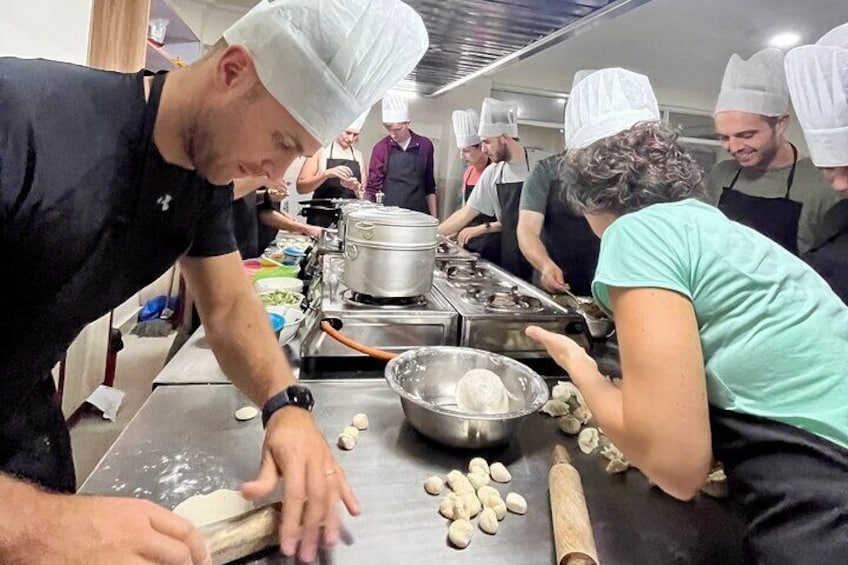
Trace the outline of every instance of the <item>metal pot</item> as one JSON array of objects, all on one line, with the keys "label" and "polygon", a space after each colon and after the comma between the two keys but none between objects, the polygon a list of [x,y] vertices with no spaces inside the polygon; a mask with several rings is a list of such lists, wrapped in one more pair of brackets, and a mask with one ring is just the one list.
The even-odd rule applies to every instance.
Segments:
[{"label": "metal pot", "polygon": [[343,246],[346,227],[346,223],[348,218],[352,213],[362,209],[377,207],[377,204],[367,200],[357,200],[355,201],[350,201],[341,206],[338,222],[339,243],[340,241]]},{"label": "metal pot", "polygon": [[348,216],[344,245],[345,262],[344,283],[352,291],[376,297],[410,297],[427,293],[432,285],[437,239],[438,220],[426,214],[398,208],[382,208],[358,210]]}]

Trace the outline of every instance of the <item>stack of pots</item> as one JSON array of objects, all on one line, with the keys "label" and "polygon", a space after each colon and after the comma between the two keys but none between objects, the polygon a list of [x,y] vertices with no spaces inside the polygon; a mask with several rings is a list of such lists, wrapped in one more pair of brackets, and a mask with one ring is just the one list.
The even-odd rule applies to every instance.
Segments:
[{"label": "stack of pots", "polygon": [[411,297],[426,294],[432,286],[436,252],[438,220],[430,215],[405,209],[390,207],[377,207],[356,210],[345,217],[344,252],[345,258],[344,283],[351,291],[379,298],[396,298]]}]

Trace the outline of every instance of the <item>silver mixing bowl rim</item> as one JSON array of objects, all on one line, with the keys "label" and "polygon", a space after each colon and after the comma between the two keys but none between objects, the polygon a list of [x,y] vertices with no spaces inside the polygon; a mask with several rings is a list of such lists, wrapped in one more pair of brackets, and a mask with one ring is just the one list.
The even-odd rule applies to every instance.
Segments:
[{"label": "silver mixing bowl rim", "polygon": [[[539,374],[522,363],[511,358],[484,350],[472,348],[451,346],[428,346],[407,350],[388,362],[384,371],[384,376],[390,388],[403,399],[438,414],[456,418],[480,420],[505,420],[519,418],[537,412],[549,398],[549,394],[547,384]],[[498,357],[504,364],[514,366],[530,376],[539,386],[534,399],[524,408],[510,412],[494,414],[468,414],[434,405],[408,393],[396,380],[391,377],[395,366],[407,358],[419,354],[424,351],[449,352],[469,352]]]}]

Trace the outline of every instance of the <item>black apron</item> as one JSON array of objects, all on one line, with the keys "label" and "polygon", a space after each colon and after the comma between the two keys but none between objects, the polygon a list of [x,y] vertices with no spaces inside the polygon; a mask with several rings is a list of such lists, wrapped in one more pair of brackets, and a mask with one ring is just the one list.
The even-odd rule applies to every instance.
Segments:
[{"label": "black apron", "polygon": [[586,219],[582,216],[576,216],[566,202],[562,187],[558,181],[554,181],[548,196],[543,227],[541,233],[541,239],[551,259],[563,272],[565,282],[570,285],[571,293],[583,296],[591,296],[591,285],[598,262],[600,247],[600,239],[592,231]]},{"label": "black apron", "polygon": [[63,282],[61,288],[5,318],[6,328],[0,326],[0,347],[5,348],[0,403],[0,468],[3,472],[29,480],[53,491],[74,492],[76,484],[69,434],[60,408],[55,401],[55,388],[50,371],[85,325],[100,317],[155,280],[189,249],[197,223],[203,211],[198,207],[196,216],[179,204],[203,198],[201,185],[187,187],[179,194],[167,193],[169,187],[193,174],[167,164],[155,148],[152,135],[165,75],[154,76],[138,146],[132,149],[146,156],[133,165],[131,183],[114,203],[110,219],[72,278]]},{"label": "black apron", "polygon": [[234,201],[232,205],[234,233],[239,251],[243,258],[252,258],[257,257],[260,253],[258,238],[259,228],[256,191],[252,191],[241,198]]},{"label": "black apron", "polygon": [[384,195],[383,202],[384,206],[395,206],[429,214],[424,184],[425,166],[417,151],[410,147],[405,150],[401,148],[394,149],[390,146],[387,158],[388,162],[383,189]]},{"label": "black apron", "polygon": [[[503,182],[503,173],[506,163],[501,166],[498,178],[495,184],[498,198],[501,208],[501,214],[500,221],[502,225],[501,236],[501,258],[498,264],[503,268],[522,279],[527,281],[531,280],[533,269],[521,252],[518,244],[517,231],[519,215],[521,191],[523,187],[523,181],[513,182]],[[525,158],[529,172],[529,163],[525,149]]]},{"label": "black apron", "polygon": [[832,442],[799,428],[772,420],[710,407],[710,418],[714,457],[724,465],[732,498],[741,509],[746,523],[744,546],[746,562],[766,565],[804,562],[819,565],[843,565],[848,557],[848,450]]},{"label": "black apron", "polygon": [[843,233],[831,239],[816,249],[804,255],[803,259],[826,280],[831,287],[844,303],[848,304],[848,233]]},{"label": "black apron", "polygon": [[[496,232],[494,233],[485,233],[472,239],[465,245],[465,249],[479,254],[482,258],[495,263],[499,263],[501,259],[500,252],[500,246],[501,234]],[[478,214],[468,225],[468,227],[482,225],[486,223],[493,223],[498,220],[493,216]],[[470,175],[471,167],[463,179],[464,197],[466,203],[470,197],[475,185],[468,182]]]},{"label": "black apron", "polygon": [[797,237],[799,221],[803,205],[789,199],[790,193],[794,181],[798,152],[796,147],[790,144],[793,151],[793,163],[788,177],[786,194],[781,198],[769,198],[749,196],[733,189],[742,171],[742,167],[739,167],[729,186],[723,188],[719,201],[719,208],[729,218],[752,228],[776,242],[793,254],[798,255]]},{"label": "black apron", "polygon": [[259,218],[258,224],[257,245],[258,254],[262,254],[265,250],[275,239],[279,231],[276,227],[267,225],[261,221],[260,213],[266,210],[276,212],[280,212],[280,203],[272,201],[267,190],[266,190],[263,203],[258,205],[256,211]]},{"label": "black apron", "polygon": [[[338,199],[342,198],[351,199],[357,198],[356,194],[353,190],[343,187],[339,178],[331,177],[323,182],[314,192],[313,198],[318,199]],[[359,162],[355,158],[355,154],[352,146],[350,147],[351,159],[339,158],[332,158],[334,145],[334,141],[330,147],[328,157],[326,161],[325,171],[340,166],[346,166],[351,170],[353,175],[358,181],[362,182],[362,173]]]}]

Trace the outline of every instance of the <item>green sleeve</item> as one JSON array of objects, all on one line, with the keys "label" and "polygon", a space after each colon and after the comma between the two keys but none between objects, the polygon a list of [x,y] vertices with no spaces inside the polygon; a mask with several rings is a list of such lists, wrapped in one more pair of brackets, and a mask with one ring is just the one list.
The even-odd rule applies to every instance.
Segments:
[{"label": "green sleeve", "polygon": [[546,158],[536,163],[523,185],[520,201],[520,210],[527,210],[544,214],[547,206],[548,196],[553,182],[555,178],[555,172],[553,158]]}]

